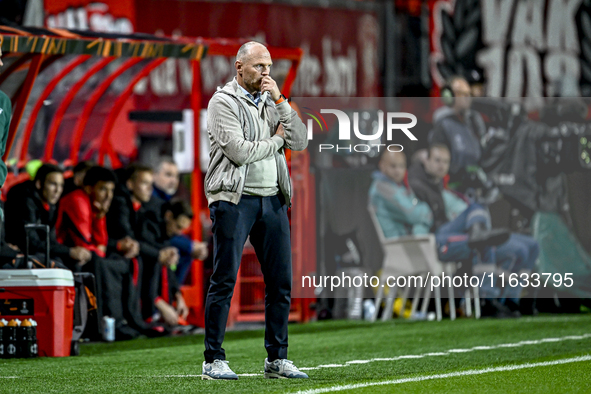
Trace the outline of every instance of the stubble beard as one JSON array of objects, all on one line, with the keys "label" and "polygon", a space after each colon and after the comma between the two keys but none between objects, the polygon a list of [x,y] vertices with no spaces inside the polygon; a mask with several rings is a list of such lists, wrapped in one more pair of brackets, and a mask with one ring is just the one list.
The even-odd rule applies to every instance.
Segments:
[{"label": "stubble beard", "polygon": [[[244,83],[249,93],[255,93],[260,91],[260,89],[262,78],[257,80],[257,79],[258,78],[255,77],[251,78],[243,78]],[[258,89],[257,86],[257,81],[258,83]]]}]

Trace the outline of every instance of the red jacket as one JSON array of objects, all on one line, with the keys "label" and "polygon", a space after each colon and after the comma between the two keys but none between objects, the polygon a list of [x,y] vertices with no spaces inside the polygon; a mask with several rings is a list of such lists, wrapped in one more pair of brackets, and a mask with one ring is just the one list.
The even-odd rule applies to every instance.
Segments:
[{"label": "red jacket", "polygon": [[90,197],[83,189],[78,189],[64,196],[60,201],[56,225],[57,241],[70,247],[81,246],[95,253],[101,257],[105,257],[105,252],[99,249],[99,246],[107,247],[108,237],[105,217],[98,218],[96,212],[93,211]]}]

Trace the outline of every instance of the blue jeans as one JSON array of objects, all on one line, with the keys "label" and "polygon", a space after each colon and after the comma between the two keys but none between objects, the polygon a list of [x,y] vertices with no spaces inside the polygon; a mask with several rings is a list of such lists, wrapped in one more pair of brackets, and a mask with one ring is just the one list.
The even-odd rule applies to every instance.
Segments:
[{"label": "blue jeans", "polygon": [[513,287],[508,285],[509,275],[513,273],[530,273],[535,266],[539,251],[539,246],[536,240],[529,236],[516,233],[512,233],[508,241],[496,248],[496,253],[498,266],[505,274],[505,286],[502,292],[502,297],[506,298],[518,303],[520,295],[522,289],[521,285]]},{"label": "blue jeans", "polygon": [[491,228],[489,212],[479,204],[472,204],[453,220],[448,222],[436,229],[435,234],[438,250],[439,259],[442,261],[464,261],[472,259],[474,254],[472,249],[468,248],[468,231],[471,226],[477,223],[481,223],[487,228]]},{"label": "blue jeans", "polygon": [[269,361],[287,358],[288,334],[288,322],[290,307],[292,278],[290,229],[286,206],[281,200],[279,196],[261,197],[243,195],[238,205],[223,201],[214,202],[210,206],[214,247],[213,256],[214,271],[211,277],[205,308],[205,359],[208,364],[217,359],[225,360],[225,352],[222,347],[230,306],[244,245],[249,235],[261,267],[265,284],[265,345]]},{"label": "blue jeans", "polygon": [[[486,248],[480,260],[477,255],[468,245],[468,231],[470,227],[477,223],[483,224],[485,228],[490,229],[491,225],[490,215],[486,209],[480,204],[472,204],[452,221],[448,222],[436,229],[435,234],[438,251],[438,256],[441,261],[448,262],[472,262],[474,271],[488,274],[494,271],[495,261],[496,263],[495,248]],[[482,283],[479,290],[483,298],[494,298],[500,295],[499,290],[494,288],[494,282],[489,279]]]}]

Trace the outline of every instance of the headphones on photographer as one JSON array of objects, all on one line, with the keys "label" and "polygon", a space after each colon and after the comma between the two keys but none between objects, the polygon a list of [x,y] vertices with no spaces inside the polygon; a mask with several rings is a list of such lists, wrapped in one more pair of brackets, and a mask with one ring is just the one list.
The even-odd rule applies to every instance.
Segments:
[{"label": "headphones on photographer", "polygon": [[445,105],[449,107],[453,107],[455,102],[455,96],[450,84],[449,82],[454,79],[453,78],[449,79],[448,79],[440,90],[440,94],[441,100],[444,104]]},{"label": "headphones on photographer", "polygon": [[452,88],[451,87],[453,81],[459,78],[466,80],[470,86],[476,83],[483,84],[484,80],[482,72],[476,69],[474,69],[466,75],[468,76],[461,74],[452,75],[446,79],[443,85],[440,90],[440,96],[442,101],[445,105],[449,107],[453,107],[455,103],[455,96]]}]

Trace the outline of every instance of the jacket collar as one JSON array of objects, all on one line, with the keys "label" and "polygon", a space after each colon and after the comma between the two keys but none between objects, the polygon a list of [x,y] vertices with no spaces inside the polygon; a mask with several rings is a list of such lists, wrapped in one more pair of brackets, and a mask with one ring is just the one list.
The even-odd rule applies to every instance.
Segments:
[{"label": "jacket collar", "polygon": [[432,176],[427,173],[422,163],[416,163],[412,165],[411,177],[415,177],[421,180],[432,187],[440,190],[444,190],[444,184],[443,180],[438,182],[436,182]]},{"label": "jacket collar", "polygon": [[400,184],[388,177],[380,171],[378,170],[377,170],[372,173],[372,177],[376,180],[390,183],[391,184],[408,189],[410,188],[409,184],[408,183],[408,170],[405,174],[405,176],[403,180]]},{"label": "jacket collar", "polygon": [[168,194],[162,190],[160,189],[155,185],[153,185],[153,195],[158,197],[164,200],[164,201],[169,202],[172,198],[173,196]]},{"label": "jacket collar", "polygon": [[[218,88],[218,90],[221,90],[234,96],[248,101],[254,103],[254,101],[248,97],[246,95],[241,88],[237,81],[235,76],[232,81],[228,82],[223,88]],[[274,107],[274,102],[269,94],[261,96],[263,101],[266,106]],[[263,108],[260,105],[259,108]]]}]

